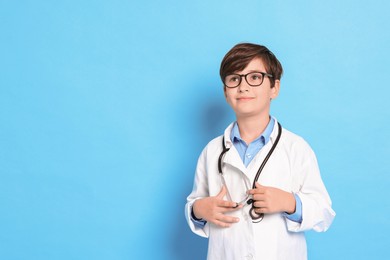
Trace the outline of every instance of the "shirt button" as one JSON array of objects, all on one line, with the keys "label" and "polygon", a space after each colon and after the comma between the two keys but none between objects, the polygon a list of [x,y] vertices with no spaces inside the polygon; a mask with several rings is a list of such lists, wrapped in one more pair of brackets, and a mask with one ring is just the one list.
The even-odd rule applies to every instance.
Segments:
[{"label": "shirt button", "polygon": [[246,158],[251,158],[253,156],[250,154],[245,155],[248,157]]},{"label": "shirt button", "polygon": [[251,254],[249,254],[244,258],[249,259],[253,259],[253,255]]}]

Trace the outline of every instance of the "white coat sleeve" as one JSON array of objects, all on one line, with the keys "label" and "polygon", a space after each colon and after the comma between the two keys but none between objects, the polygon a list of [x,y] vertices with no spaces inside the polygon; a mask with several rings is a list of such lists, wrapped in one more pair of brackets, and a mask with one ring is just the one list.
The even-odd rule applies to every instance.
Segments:
[{"label": "white coat sleeve", "polygon": [[308,144],[303,139],[294,146],[291,165],[293,180],[293,185],[296,190],[294,191],[300,198],[302,202],[302,222],[299,223],[286,219],[288,231],[299,232],[312,229],[318,232],[324,232],[329,228],[335,216],[335,213],[331,207],[332,202],[321,178],[316,156]]},{"label": "white coat sleeve", "polygon": [[208,237],[209,233],[209,225],[207,222],[203,228],[200,227],[193,222],[191,216],[191,212],[193,203],[198,199],[210,196],[209,195],[207,175],[206,168],[207,170],[206,163],[206,157],[207,153],[206,148],[202,152],[198,160],[194,181],[192,193],[187,197],[187,202],[185,206],[185,216],[188,224],[191,230],[196,234],[203,237]]}]

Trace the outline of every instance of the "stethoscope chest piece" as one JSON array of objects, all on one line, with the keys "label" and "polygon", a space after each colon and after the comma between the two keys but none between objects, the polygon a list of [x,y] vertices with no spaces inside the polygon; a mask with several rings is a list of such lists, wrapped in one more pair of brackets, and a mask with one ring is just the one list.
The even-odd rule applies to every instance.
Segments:
[{"label": "stethoscope chest piece", "polygon": [[257,223],[262,221],[264,217],[264,214],[262,213],[259,214],[255,212],[256,207],[251,207],[249,211],[250,217],[251,215],[252,221],[253,223]]},{"label": "stethoscope chest piece", "polygon": [[264,217],[264,215],[265,214],[261,213],[260,214],[255,212],[256,207],[254,207],[253,202],[254,204],[254,200],[253,199],[249,199],[247,202],[248,206],[250,204],[252,204],[252,206],[249,211],[249,215],[251,216],[252,220],[253,223],[257,223],[262,221]]}]

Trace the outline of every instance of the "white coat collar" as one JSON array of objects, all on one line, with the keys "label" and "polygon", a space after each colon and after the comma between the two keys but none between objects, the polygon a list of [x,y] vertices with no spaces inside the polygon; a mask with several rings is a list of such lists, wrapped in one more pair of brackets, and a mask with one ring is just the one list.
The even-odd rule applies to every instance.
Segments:
[{"label": "white coat collar", "polygon": [[[240,157],[231,140],[231,132],[234,125],[234,121],[225,129],[224,134],[224,143],[226,148],[230,149],[225,155],[223,159],[223,162],[231,165],[247,175],[248,170],[243,163],[241,158]],[[274,143],[277,137],[278,133],[278,123],[277,119],[274,117],[272,118],[276,121],[275,122],[270,138],[269,142],[266,144],[264,148],[267,149],[267,147],[271,147]]]}]

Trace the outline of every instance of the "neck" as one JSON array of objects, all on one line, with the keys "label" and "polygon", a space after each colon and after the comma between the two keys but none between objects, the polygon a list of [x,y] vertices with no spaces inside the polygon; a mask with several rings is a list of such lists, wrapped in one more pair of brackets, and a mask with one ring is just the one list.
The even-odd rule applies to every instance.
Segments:
[{"label": "neck", "polygon": [[267,113],[267,115],[259,117],[253,117],[237,118],[237,121],[240,133],[241,138],[248,144],[255,140],[258,137],[263,133],[268,124],[270,120],[270,117]]}]

